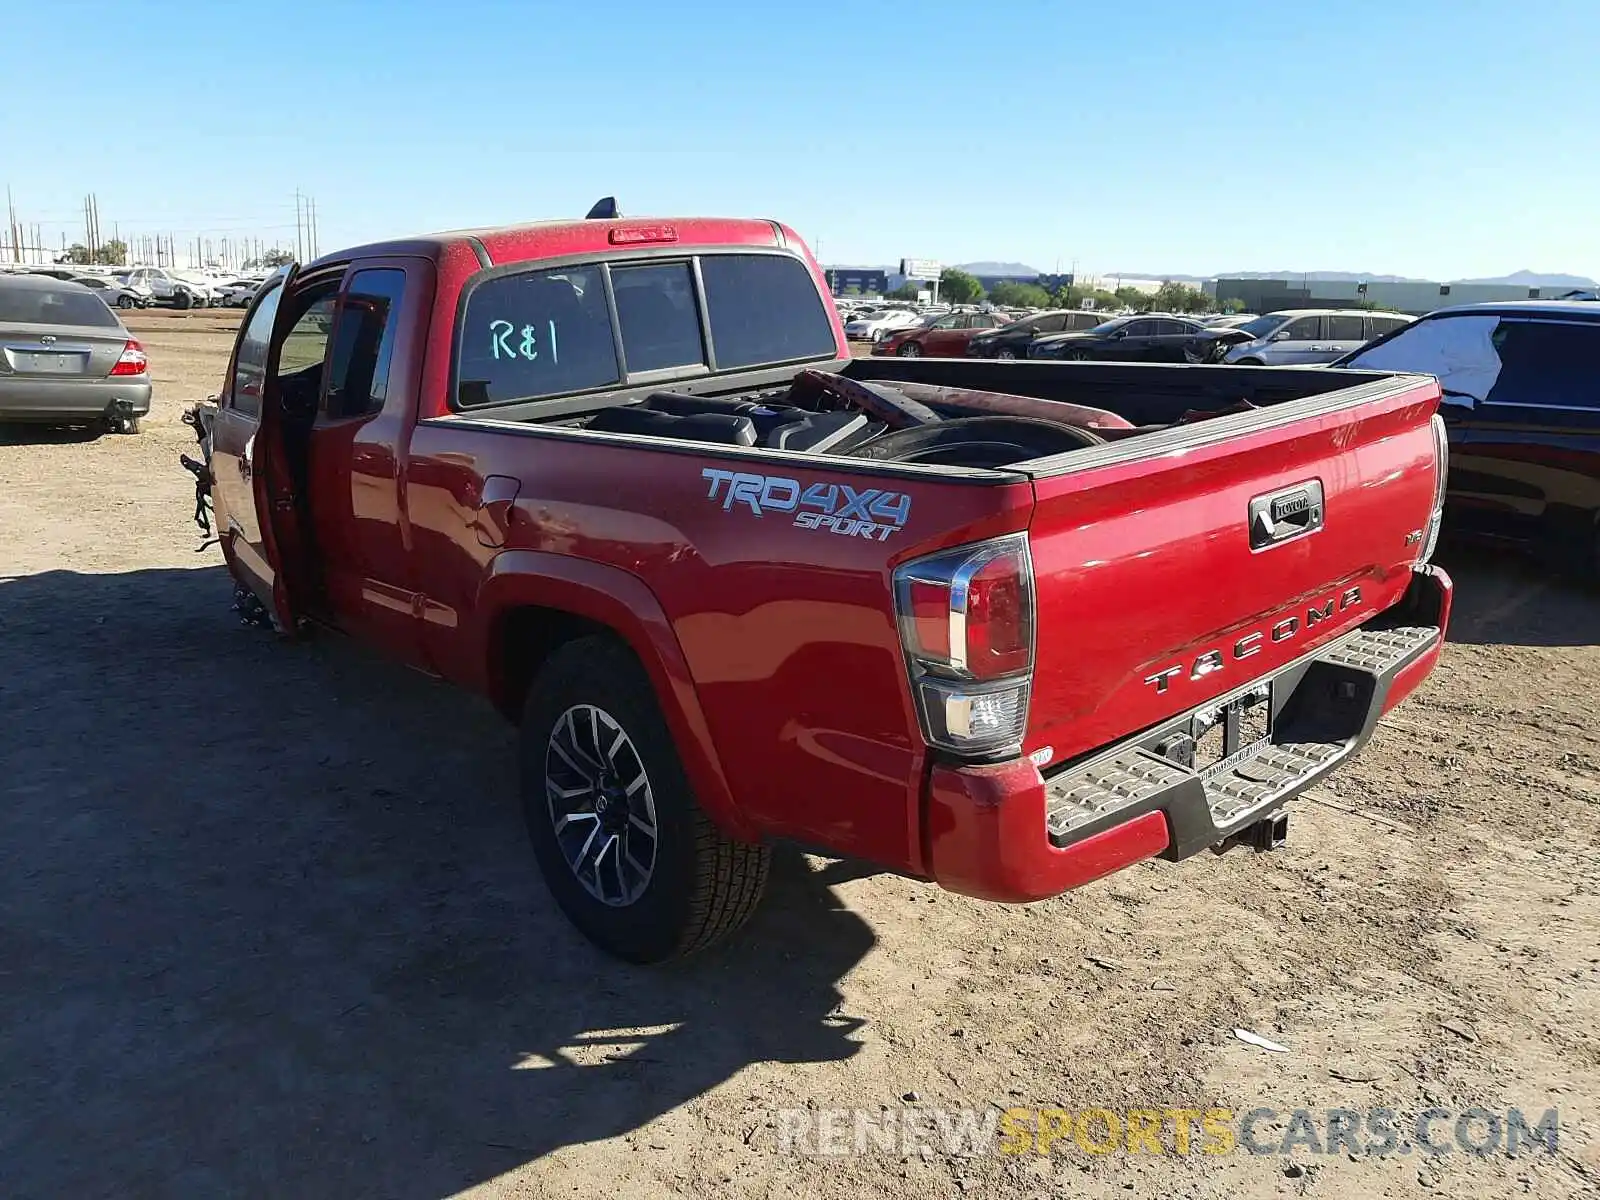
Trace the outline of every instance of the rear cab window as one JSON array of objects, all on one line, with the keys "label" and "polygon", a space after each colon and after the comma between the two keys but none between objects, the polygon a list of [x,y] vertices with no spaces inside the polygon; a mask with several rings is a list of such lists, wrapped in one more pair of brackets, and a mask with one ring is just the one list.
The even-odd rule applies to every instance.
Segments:
[{"label": "rear cab window", "polygon": [[724,253],[630,262],[623,260],[548,268],[531,267],[489,275],[470,288],[458,327],[454,404],[460,408],[557,397],[675,378],[837,357],[832,321],[806,263],[788,254]]}]

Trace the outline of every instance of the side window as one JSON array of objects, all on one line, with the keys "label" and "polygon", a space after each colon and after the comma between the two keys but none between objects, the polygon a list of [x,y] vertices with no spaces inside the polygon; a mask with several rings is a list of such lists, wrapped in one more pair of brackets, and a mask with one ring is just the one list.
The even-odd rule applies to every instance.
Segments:
[{"label": "side window", "polygon": [[1393,317],[1374,316],[1369,318],[1369,339],[1377,337],[1402,327],[1408,323],[1403,318]]},{"label": "side window", "polygon": [[1491,338],[1501,362],[1500,374],[1486,400],[1493,403],[1600,410],[1600,371],[1595,367],[1600,358],[1600,323],[1561,323],[1544,321],[1504,320],[1495,330]]},{"label": "side window", "polygon": [[934,330],[947,330],[966,327],[967,318],[960,315],[952,315],[938,320],[931,326]]},{"label": "side window", "polygon": [[352,276],[339,309],[330,358],[328,387],[324,399],[323,414],[331,419],[369,415],[381,411],[386,400],[388,380],[406,275],[399,269],[370,269],[358,271]]},{"label": "side window", "polygon": [[1157,335],[1164,336],[1175,336],[1190,333],[1190,327],[1181,321],[1171,320],[1159,320],[1155,322]]},{"label": "side window", "polygon": [[333,322],[337,296],[336,287],[330,286],[309,295],[296,295],[295,302],[309,302],[287,333],[280,351],[277,374],[279,379],[320,367],[326,357]]},{"label": "side window", "polygon": [[628,374],[692,366],[706,362],[689,263],[668,264],[615,268],[611,275]]},{"label": "side window", "polygon": [[1286,340],[1295,342],[1316,340],[1322,336],[1320,332],[1322,317],[1303,317],[1290,322],[1282,328],[1289,334]]},{"label": "side window", "polygon": [[621,380],[600,270],[589,265],[556,269],[503,275],[484,280],[470,292],[458,337],[457,402],[464,406],[548,397],[615,384]]},{"label": "side window", "polygon": [[1324,337],[1329,340],[1351,342],[1363,342],[1363,317],[1359,314],[1326,316]]},{"label": "side window", "polygon": [[810,271],[801,260],[784,255],[727,254],[702,256],[700,267],[716,363],[719,370],[807,359],[832,359],[838,355],[833,327]]},{"label": "side window", "polygon": [[1124,328],[1127,335],[1133,337],[1152,336],[1156,331],[1157,322],[1152,319],[1132,321]]},{"label": "side window", "polygon": [[1036,333],[1053,333],[1065,331],[1068,327],[1068,321],[1070,314],[1063,313],[1041,318],[1035,324]]},{"label": "side window", "polygon": [[257,306],[239,340],[229,401],[230,407],[242,415],[259,418],[268,347],[282,292],[281,286],[274,286]]}]

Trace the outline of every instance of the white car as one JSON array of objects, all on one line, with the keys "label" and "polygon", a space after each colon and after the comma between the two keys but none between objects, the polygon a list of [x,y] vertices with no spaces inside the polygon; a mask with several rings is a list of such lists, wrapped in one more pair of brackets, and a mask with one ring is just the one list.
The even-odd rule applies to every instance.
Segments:
[{"label": "white car", "polygon": [[178,308],[204,307],[215,302],[215,294],[208,284],[179,274],[171,269],[160,267],[134,267],[118,279],[128,285],[141,285],[149,289],[157,303],[170,304]]},{"label": "white car", "polygon": [[247,308],[262,286],[264,281],[252,279],[239,279],[221,286],[217,303],[225,306]]},{"label": "white car", "polygon": [[882,309],[873,311],[851,320],[844,326],[848,340],[878,342],[896,331],[917,326],[925,319],[921,314],[906,309]]},{"label": "white car", "polygon": [[149,288],[140,285],[126,284],[111,276],[101,275],[81,275],[73,277],[73,281],[91,289],[110,307],[125,309],[148,306],[153,301],[153,295]]}]

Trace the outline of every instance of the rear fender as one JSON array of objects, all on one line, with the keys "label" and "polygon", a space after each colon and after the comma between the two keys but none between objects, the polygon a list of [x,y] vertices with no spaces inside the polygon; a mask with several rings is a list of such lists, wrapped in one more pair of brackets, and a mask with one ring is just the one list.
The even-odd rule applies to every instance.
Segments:
[{"label": "rear fender", "polygon": [[476,659],[484,664],[485,682],[492,696],[502,687],[499,665],[495,660],[498,634],[506,616],[519,607],[538,606],[568,613],[609,629],[632,649],[648,673],[697,800],[714,822],[731,836],[754,842],[759,834],[734,800],[677,638],[655,595],[640,578],[613,566],[540,551],[511,549],[494,557],[476,598],[482,642]]}]

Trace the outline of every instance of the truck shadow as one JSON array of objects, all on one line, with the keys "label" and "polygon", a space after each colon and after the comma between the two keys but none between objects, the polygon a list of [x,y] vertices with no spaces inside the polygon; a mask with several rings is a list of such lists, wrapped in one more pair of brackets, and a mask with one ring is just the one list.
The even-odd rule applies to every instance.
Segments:
[{"label": "truck shadow", "polygon": [[719,1122],[737,1132],[760,1128],[781,1098],[722,1087],[752,1062],[834,1062],[855,1054],[854,1021],[839,1014],[839,982],[875,945],[870,928],[833,897],[829,876],[795,854],[779,860],[763,911],[736,942],[672,969],[636,970],[604,958],[571,932],[537,881],[513,795],[511,730],[479,702],[331,638],[291,645],[235,624],[220,567],[94,576],[60,571],[0,582],[0,763],[0,1096],[0,1154],[11,1195],[220,1194],[442,1197],[570,1145],[631,1134],[659,1117],[648,1143],[696,1137],[697,1118],[673,1111],[714,1090]]},{"label": "truck shadow", "polygon": [[1443,547],[1438,559],[1455,581],[1456,586],[1448,640],[1456,643],[1490,645],[1495,644],[1555,647],[1593,645],[1600,641],[1600,587],[1579,583],[1519,553],[1461,542]]}]

